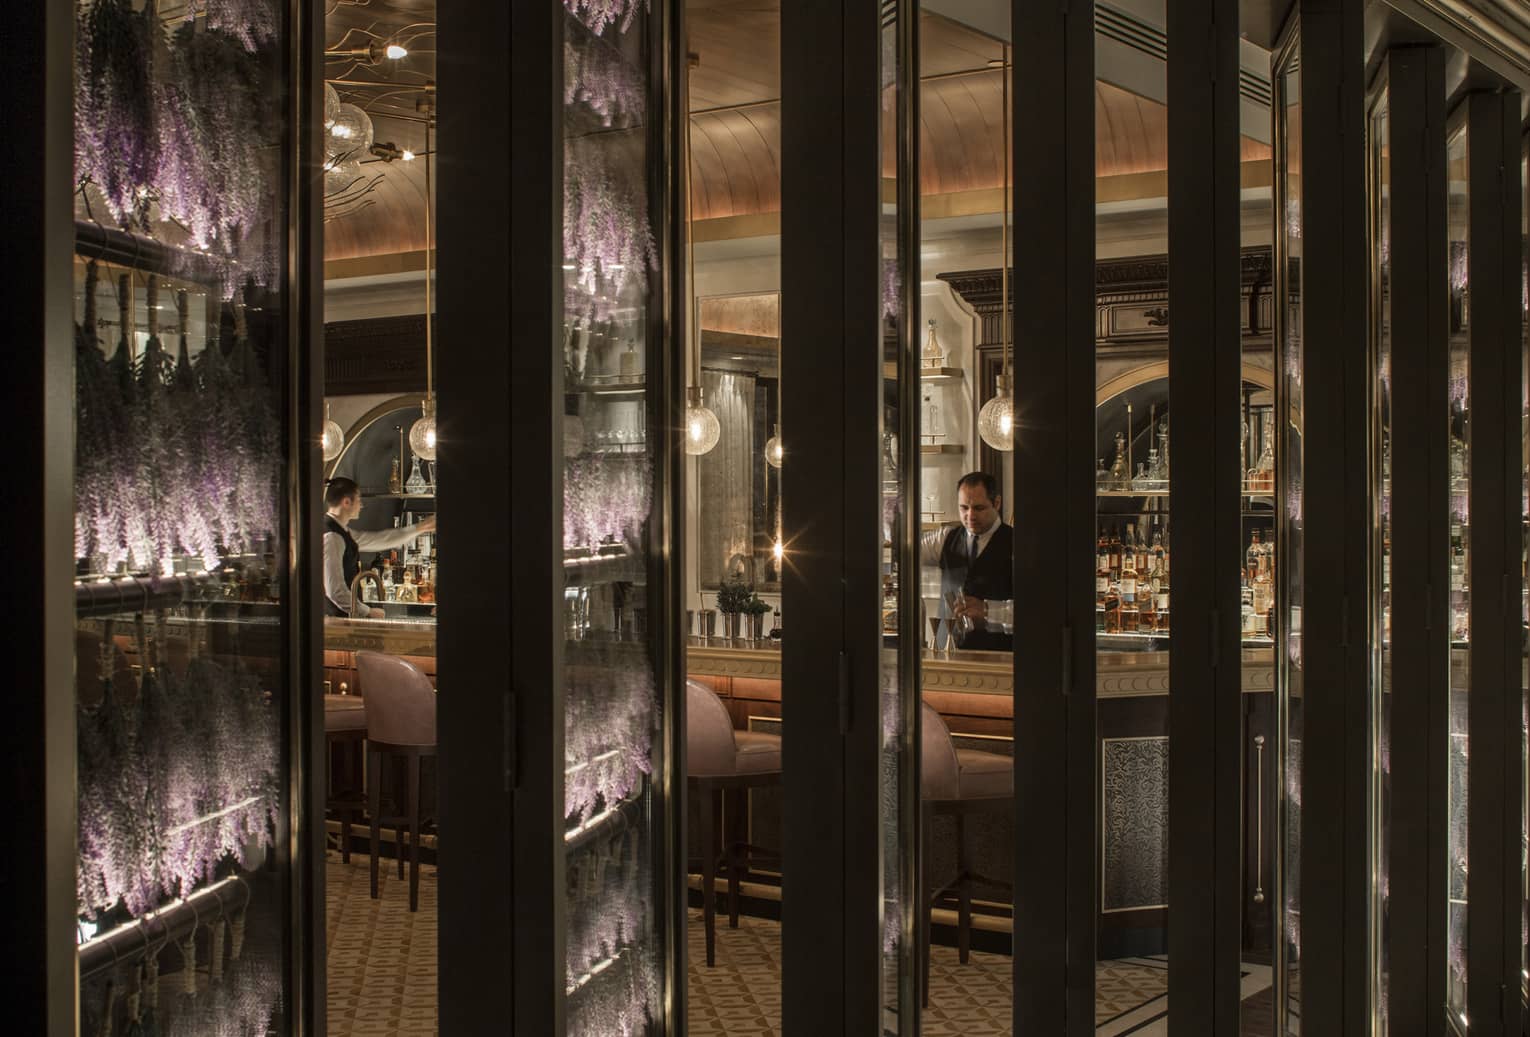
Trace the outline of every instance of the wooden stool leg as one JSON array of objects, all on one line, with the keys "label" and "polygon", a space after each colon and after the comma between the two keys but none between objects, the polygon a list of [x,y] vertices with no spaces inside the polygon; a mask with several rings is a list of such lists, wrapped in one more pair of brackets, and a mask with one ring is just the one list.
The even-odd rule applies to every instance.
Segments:
[{"label": "wooden stool leg", "polygon": [[377,899],[379,895],[379,869],[380,835],[379,826],[381,795],[381,753],[369,746],[368,759],[367,784],[368,788],[370,852],[370,889],[372,898]]},{"label": "wooden stool leg", "polygon": [[931,813],[924,809],[921,813],[921,851],[918,862],[916,880],[918,920],[917,933],[918,948],[921,956],[922,986],[922,1005],[928,1008],[930,988],[931,930],[930,920],[932,905],[932,892],[929,880],[930,827]]},{"label": "wooden stool leg", "polygon": [[728,877],[728,894],[729,926],[733,929],[738,929],[740,884],[747,859],[747,830],[744,819],[748,800],[747,789],[735,789],[730,791],[726,807],[726,814],[728,834],[726,841]]},{"label": "wooden stool leg", "polygon": [[705,937],[706,965],[711,968],[715,963],[715,897],[714,892],[716,861],[714,822],[714,793],[710,784],[703,782],[699,787],[701,801],[699,813],[699,840],[702,858],[701,867],[701,886]]},{"label": "wooden stool leg", "polygon": [[[343,864],[350,864],[353,809],[348,806],[341,810],[341,855]],[[349,781],[355,770],[361,747],[356,741],[350,741],[345,744],[345,766],[348,779],[346,793],[348,797],[354,795],[355,787]],[[334,777],[331,764],[331,779]],[[354,801],[348,798],[347,803]]]},{"label": "wooden stool leg", "polygon": [[410,879],[409,892],[410,912],[416,912],[418,908],[420,829],[421,757],[416,751],[410,755],[408,767],[408,808],[410,836]]},{"label": "wooden stool leg", "polygon": [[964,816],[958,812],[956,816],[956,834],[958,861],[957,893],[958,897],[958,948],[959,962],[964,965],[969,963],[972,912],[971,907],[971,871],[966,838],[966,829]]}]

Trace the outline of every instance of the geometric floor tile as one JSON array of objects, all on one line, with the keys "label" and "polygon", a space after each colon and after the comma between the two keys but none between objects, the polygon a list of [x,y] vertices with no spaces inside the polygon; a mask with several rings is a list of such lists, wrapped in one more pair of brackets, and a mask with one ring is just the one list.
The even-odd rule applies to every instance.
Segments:
[{"label": "geometric floor tile", "polygon": [[331,851],[326,858],[327,1030],[331,1037],[372,1037],[377,1034],[404,1037],[437,1037],[437,875],[435,867],[421,864],[418,913],[408,910],[408,879],[398,880],[395,863],[385,857],[380,863],[380,898],[370,898],[369,856],[353,853],[350,865],[342,864],[338,852]]}]

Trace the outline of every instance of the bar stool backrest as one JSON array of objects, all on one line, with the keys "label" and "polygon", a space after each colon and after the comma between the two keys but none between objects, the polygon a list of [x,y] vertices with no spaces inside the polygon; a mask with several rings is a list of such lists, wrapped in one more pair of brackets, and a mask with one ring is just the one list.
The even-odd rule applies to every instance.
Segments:
[{"label": "bar stool backrest", "polygon": [[922,758],[921,793],[924,800],[954,800],[960,798],[959,765],[951,734],[940,714],[927,703],[922,703]]},{"label": "bar stool backrest", "polygon": [[435,691],[428,677],[418,668],[403,658],[362,650],[356,657],[359,689],[366,706],[368,736],[371,741],[402,746],[435,746],[437,739],[436,730]]},{"label": "bar stool backrest", "polygon": [[687,683],[687,770],[690,775],[707,776],[731,774],[737,769],[737,754],[732,721],[719,696],[707,685],[690,679]]}]

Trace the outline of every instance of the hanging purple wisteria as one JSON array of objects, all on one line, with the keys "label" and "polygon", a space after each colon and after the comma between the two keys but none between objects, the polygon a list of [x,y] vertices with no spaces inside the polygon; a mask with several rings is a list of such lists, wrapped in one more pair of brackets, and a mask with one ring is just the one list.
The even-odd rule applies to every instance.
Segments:
[{"label": "hanging purple wisteria", "polygon": [[218,31],[200,31],[190,22],[175,33],[164,84],[157,92],[160,163],[152,182],[161,215],[185,227],[193,245],[224,258],[233,270],[225,287],[226,297],[251,268],[264,275],[260,228],[273,207],[267,143],[272,116],[259,63],[236,37]]},{"label": "hanging purple wisteria", "polygon": [[657,266],[657,253],[651,234],[640,164],[623,160],[622,142],[610,137],[586,136],[565,141],[563,232],[565,307],[568,317],[604,321],[610,319],[625,291],[639,297],[646,290],[648,269]]},{"label": "hanging purple wisteria", "polygon": [[181,318],[177,359],[172,361],[157,332],[154,279],[150,278],[150,335],[142,357],[135,360],[128,328],[132,297],[128,274],[119,279],[120,335],[111,361],[104,360],[94,335],[96,267],[87,265],[85,319],[76,329],[76,557],[89,560],[96,571],[110,571],[125,563],[137,570],[161,573],[173,570],[177,556],[195,556],[207,570],[216,567],[223,555],[247,552],[276,528],[280,440],[266,382],[239,315],[234,344],[226,358],[218,341],[210,340],[194,364],[188,358],[184,292],[178,301]]},{"label": "hanging purple wisteria", "polygon": [[[278,12],[273,0],[205,0],[206,23],[209,28],[222,31],[234,37],[251,53],[276,38],[279,27]],[[188,5],[188,14],[195,9],[193,5]]]},{"label": "hanging purple wisteria", "polygon": [[659,712],[653,680],[645,665],[634,667],[630,659],[604,657],[605,647],[593,642],[581,646],[581,658],[566,668],[565,717],[565,817],[580,818],[598,806],[610,808],[632,795],[652,768],[654,721]]},{"label": "hanging purple wisteria", "polygon": [[162,49],[160,25],[153,0],[136,12],[130,0],[96,0],[79,11],[76,35],[75,84],[75,181],[94,183],[114,218],[123,225],[146,223],[148,191],[159,162],[155,80],[156,52]]},{"label": "hanging purple wisteria", "polygon": [[567,106],[586,105],[606,127],[629,127],[642,124],[645,115],[646,99],[643,82],[627,59],[611,44],[599,36],[579,39],[570,38],[564,46],[564,101]]},{"label": "hanging purple wisteria", "polygon": [[[277,813],[278,727],[254,675],[195,657],[180,674],[165,662],[163,630],[152,636],[140,634],[142,677],[133,681],[115,646],[102,649],[103,694],[98,703],[79,697],[79,810],[77,892],[80,913],[91,918],[120,904],[134,917],[213,878],[220,863],[231,858],[251,866],[250,851],[268,849]],[[113,628],[109,623],[100,644],[109,646]]]},{"label": "hanging purple wisteria", "polygon": [[635,542],[649,515],[652,498],[652,465],[647,455],[599,454],[582,455],[566,462],[564,483],[564,547],[570,549],[596,546],[609,542]]},{"label": "hanging purple wisteria", "polygon": [[609,26],[615,25],[621,33],[627,32],[639,11],[648,9],[647,0],[563,0],[566,10],[594,33],[599,35]]}]

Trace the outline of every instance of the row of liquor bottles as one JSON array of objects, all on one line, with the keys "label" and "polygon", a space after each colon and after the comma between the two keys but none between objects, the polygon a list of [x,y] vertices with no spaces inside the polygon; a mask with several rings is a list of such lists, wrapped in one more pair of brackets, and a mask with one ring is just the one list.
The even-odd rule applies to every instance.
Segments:
[{"label": "row of liquor bottles", "polygon": [[[1099,459],[1096,472],[1097,491],[1105,493],[1161,494],[1169,491],[1169,423],[1167,418],[1158,420],[1155,413],[1151,425],[1150,445],[1147,460],[1134,462],[1131,452],[1131,440],[1124,432],[1114,434],[1114,458],[1108,468],[1104,458]],[[1248,464],[1250,440],[1248,421],[1244,422],[1240,468],[1243,472],[1243,493],[1250,495],[1269,495],[1274,493],[1275,477],[1274,443],[1267,414],[1259,422],[1257,458],[1252,465]]]},{"label": "row of liquor bottles", "polygon": [[[1170,629],[1170,593],[1171,565],[1166,522],[1154,515],[1150,532],[1146,523],[1125,522],[1123,535],[1121,524],[1101,529],[1097,544],[1096,591],[1097,628],[1106,633],[1168,633]],[[1275,589],[1275,546],[1254,528],[1246,551],[1242,573],[1242,632],[1247,637],[1273,637]]]}]

